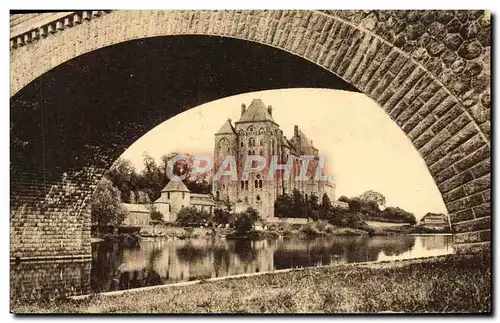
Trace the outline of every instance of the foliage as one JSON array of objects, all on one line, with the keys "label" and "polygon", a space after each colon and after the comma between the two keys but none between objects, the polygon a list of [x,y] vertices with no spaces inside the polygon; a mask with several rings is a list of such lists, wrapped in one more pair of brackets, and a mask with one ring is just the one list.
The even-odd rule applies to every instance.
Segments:
[{"label": "foliage", "polygon": [[404,222],[412,224],[416,224],[416,219],[413,213],[408,212],[401,208],[397,207],[388,207],[382,212],[382,216],[389,219],[399,220],[402,222]]},{"label": "foliage", "polygon": [[376,203],[378,209],[381,209],[385,208],[386,203],[386,199],[384,195],[378,192],[371,190],[365,192],[359,196],[359,199],[364,202],[367,203],[371,202]]},{"label": "foliage", "polygon": [[224,225],[232,223],[234,220],[234,216],[228,211],[224,209],[217,208],[214,210],[214,214],[212,218],[212,222],[217,225]]},{"label": "foliage", "polygon": [[163,214],[159,211],[156,208],[153,204],[150,207],[150,217],[152,221],[159,222],[163,222]]},{"label": "foliage", "polygon": [[284,218],[293,215],[293,201],[291,197],[287,194],[282,194],[284,195],[278,195],[276,200],[275,203],[275,216],[279,218]]},{"label": "foliage", "polygon": [[99,228],[110,226],[117,227],[123,222],[126,217],[128,212],[122,204],[120,200],[120,191],[112,185],[111,181],[105,178],[103,178],[99,183],[92,198],[91,205],[91,223]]},{"label": "foliage", "polygon": [[210,219],[211,217],[209,213],[205,211],[201,211],[192,206],[188,206],[190,207],[185,207],[180,210],[177,215],[176,223],[181,226],[198,226],[206,224]]},{"label": "foliage", "polygon": [[333,206],[329,197],[325,192],[322,197],[322,201],[321,206],[319,209],[319,218],[322,219],[328,219],[332,214],[333,210]]},{"label": "foliage", "polygon": [[[161,194],[161,189],[167,185],[170,180],[167,175],[167,168],[169,161],[177,155],[177,152],[162,156],[158,165],[153,157],[145,153],[143,157],[144,168],[139,174],[129,160],[122,159],[118,159],[106,173],[106,177],[120,190],[121,194],[122,202],[129,203],[147,204],[158,199]],[[205,193],[207,194],[211,192],[211,185],[207,180],[209,174],[192,174],[191,167],[193,156],[187,155],[190,162],[182,160],[176,162],[173,168],[173,174],[177,176],[187,175],[183,182],[192,193]]]},{"label": "foliage", "polygon": [[243,212],[235,215],[235,219],[233,223],[233,227],[237,233],[241,234],[243,233],[247,233],[253,230],[255,223],[261,219],[257,210],[251,207],[249,207]]}]

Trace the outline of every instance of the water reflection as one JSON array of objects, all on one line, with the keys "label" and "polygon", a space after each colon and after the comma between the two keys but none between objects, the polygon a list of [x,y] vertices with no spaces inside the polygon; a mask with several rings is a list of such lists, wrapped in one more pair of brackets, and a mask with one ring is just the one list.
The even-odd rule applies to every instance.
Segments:
[{"label": "water reflection", "polygon": [[404,259],[441,255],[452,253],[451,236],[381,236],[379,237],[324,237],[311,240],[289,239],[255,241],[243,240],[198,239],[184,240],[161,240],[141,242],[140,246],[126,246],[111,242],[104,242],[93,245],[93,254],[91,288],[96,292],[131,288],[214,277],[298,267],[318,266],[357,262]]}]

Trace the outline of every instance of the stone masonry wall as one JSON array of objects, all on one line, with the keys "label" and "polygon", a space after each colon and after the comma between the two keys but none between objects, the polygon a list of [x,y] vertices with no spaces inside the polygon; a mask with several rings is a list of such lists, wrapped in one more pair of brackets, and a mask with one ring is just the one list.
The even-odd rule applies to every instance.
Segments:
[{"label": "stone masonry wall", "polygon": [[91,260],[85,261],[69,262],[65,261],[37,262],[22,262],[18,264],[14,263],[10,263],[10,283],[11,301],[20,301],[24,302],[42,299],[53,299],[62,298],[75,295],[80,295],[89,293],[91,289]]},{"label": "stone masonry wall", "polygon": [[490,239],[490,187],[490,21],[489,13],[482,11],[329,11],[325,12],[313,11],[115,11],[108,13],[100,11],[74,13],[44,26],[37,26],[28,33],[11,38],[11,95],[42,74],[75,57],[94,50],[129,40],[155,36],[212,35],[237,38],[272,46],[299,56],[330,71],[349,82],[378,103],[405,132],[427,164],[446,203],[455,234],[455,244],[488,244]]},{"label": "stone masonry wall", "polygon": [[[91,226],[90,205],[89,200],[103,171],[90,168],[68,173],[62,177],[60,181],[52,184],[43,198],[33,201],[26,201],[22,199],[15,204],[11,204],[10,227],[10,239],[11,243],[10,254],[11,258],[31,259],[36,258],[67,258],[79,256],[84,257],[91,254],[90,231]],[[25,195],[31,195],[34,190],[29,190]],[[23,192],[19,192],[22,198]]]}]

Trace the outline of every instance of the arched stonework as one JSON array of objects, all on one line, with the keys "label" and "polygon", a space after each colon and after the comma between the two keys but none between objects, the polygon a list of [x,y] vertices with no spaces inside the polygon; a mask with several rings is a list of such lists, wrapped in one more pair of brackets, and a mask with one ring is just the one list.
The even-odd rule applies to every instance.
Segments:
[{"label": "arched stonework", "polygon": [[88,11],[63,14],[57,20],[47,23],[35,18],[31,29],[28,22],[23,22],[16,35],[11,33],[11,96],[42,74],[75,57],[94,50],[129,40],[158,36],[179,35],[214,35],[237,38],[276,47],[306,59],[338,75],[377,102],[405,132],[426,162],[442,194],[449,212],[455,235],[455,244],[483,243],[490,240],[490,156],[489,130],[490,126],[489,101],[489,14],[484,12],[468,12],[442,11],[439,15],[430,11],[416,13],[406,11],[373,13],[360,11],[346,12],[290,11]]}]

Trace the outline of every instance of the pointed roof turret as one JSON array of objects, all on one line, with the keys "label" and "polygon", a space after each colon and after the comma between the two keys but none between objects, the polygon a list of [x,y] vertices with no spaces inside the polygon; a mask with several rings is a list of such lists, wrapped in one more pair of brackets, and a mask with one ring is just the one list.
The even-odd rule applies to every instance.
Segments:
[{"label": "pointed roof turret", "polygon": [[264,103],[261,99],[254,99],[251,103],[243,112],[238,122],[243,122],[266,121],[270,121],[276,123],[270,113],[271,109],[268,109]]},{"label": "pointed roof turret", "polygon": [[231,134],[235,133],[235,130],[231,123],[231,119],[227,119],[225,123],[224,123],[216,134]]},{"label": "pointed roof turret", "polygon": [[170,180],[168,184],[162,189],[162,192],[170,192],[174,191],[185,192],[190,192],[189,190],[181,180],[174,178],[175,179]]}]

